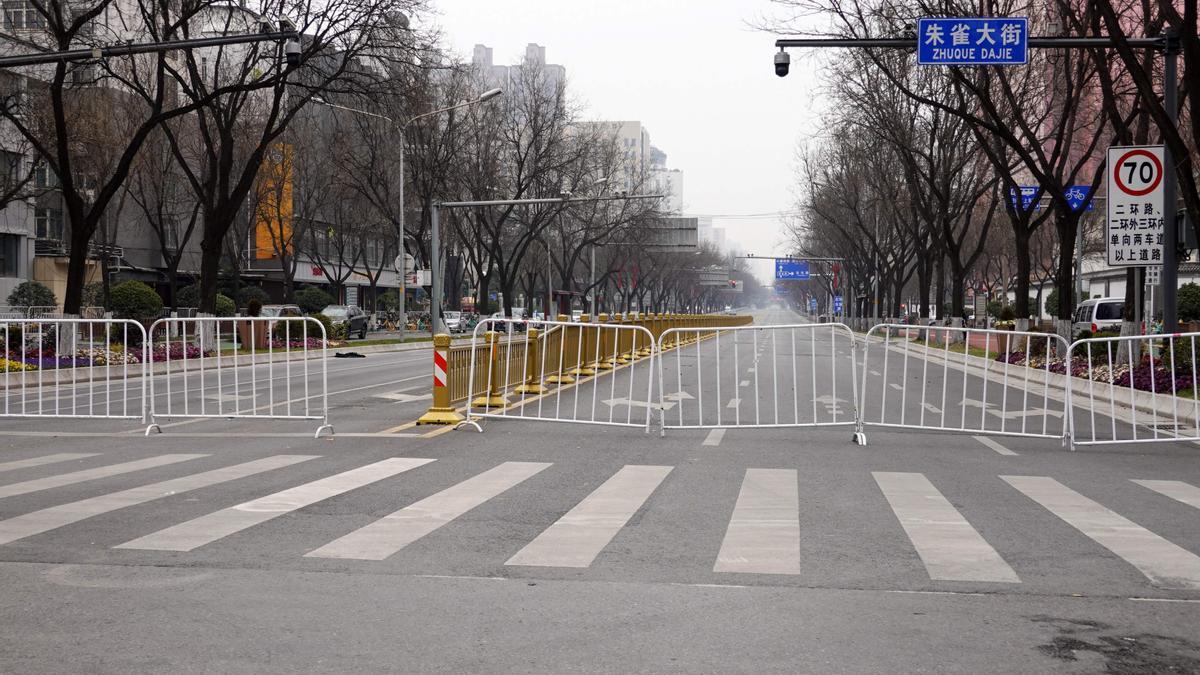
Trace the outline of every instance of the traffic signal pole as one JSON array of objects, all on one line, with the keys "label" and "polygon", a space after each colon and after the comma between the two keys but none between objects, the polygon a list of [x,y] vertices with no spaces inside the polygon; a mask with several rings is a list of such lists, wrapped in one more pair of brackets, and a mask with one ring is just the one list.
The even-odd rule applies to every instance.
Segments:
[{"label": "traffic signal pole", "polygon": [[[1160,295],[1163,307],[1163,332],[1176,332],[1178,328],[1177,312],[1178,262],[1177,256],[1178,228],[1176,221],[1177,176],[1175,163],[1168,145],[1163,143],[1165,160],[1163,187],[1164,201],[1163,254]],[[1164,55],[1163,103],[1172,127],[1178,130],[1178,79],[1177,62],[1180,49],[1179,38],[1175,32],[1169,31],[1159,37],[1126,38],[1122,41],[1131,48],[1156,50]],[[781,50],[789,48],[890,48],[917,51],[919,47],[917,34],[900,38],[786,38],[775,40],[775,46]],[[1091,37],[1028,37],[1028,48],[1059,49],[1081,49],[1114,48],[1118,42],[1111,36]],[[1083,253],[1076,250],[1077,257]]]}]

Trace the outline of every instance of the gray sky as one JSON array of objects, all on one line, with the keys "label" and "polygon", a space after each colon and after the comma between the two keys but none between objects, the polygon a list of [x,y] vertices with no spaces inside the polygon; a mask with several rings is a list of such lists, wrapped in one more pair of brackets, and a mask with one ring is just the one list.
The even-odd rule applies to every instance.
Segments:
[{"label": "gray sky", "polygon": [[[688,214],[760,214],[790,209],[797,142],[818,132],[821,98],[813,60],[793,52],[792,73],[782,79],[773,74],[773,35],[751,29],[747,24],[775,9],[765,0],[606,0],[602,2],[571,0],[436,0],[438,15],[431,17],[443,30],[448,47],[468,61],[475,43],[493,47],[496,64],[518,63],[528,42],[545,45],[547,62],[565,65],[572,94],[585,105],[585,116],[595,119],[640,120],[649,131],[653,144],[667,153],[669,167],[684,171],[684,207]],[[760,255],[785,254],[782,224],[777,218],[714,219],[738,249]],[[760,262],[755,275],[765,279],[773,275],[769,265]]]}]

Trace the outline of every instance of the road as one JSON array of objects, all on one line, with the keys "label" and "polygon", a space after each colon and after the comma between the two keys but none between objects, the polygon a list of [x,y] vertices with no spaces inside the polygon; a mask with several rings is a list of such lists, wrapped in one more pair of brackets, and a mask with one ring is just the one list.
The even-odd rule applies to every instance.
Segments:
[{"label": "road", "polygon": [[[428,401],[396,401],[379,395],[424,392],[430,367],[425,352],[331,361],[331,401],[339,436],[312,440],[309,421],[190,421],[145,439],[135,423],[8,419],[0,429],[0,670],[11,672],[567,672],[1198,672],[1200,664],[1200,449],[1189,443],[1063,449],[1060,439],[868,426],[866,446],[850,443],[850,426],[738,428],[670,428],[672,418],[690,427],[717,410],[795,422],[817,406],[816,421],[841,422],[854,382],[840,362],[811,361],[842,345],[807,328],[808,349],[776,337],[701,342],[664,358],[668,429],[556,423],[525,419],[483,420],[484,433],[402,428]],[[595,380],[597,398],[636,377],[629,368]],[[994,402],[1006,391],[969,378],[965,397]],[[610,408],[646,410],[626,388]],[[759,322],[799,323],[793,314],[758,315]],[[904,400],[906,420],[931,399]],[[904,374],[889,356],[888,379]]]}]

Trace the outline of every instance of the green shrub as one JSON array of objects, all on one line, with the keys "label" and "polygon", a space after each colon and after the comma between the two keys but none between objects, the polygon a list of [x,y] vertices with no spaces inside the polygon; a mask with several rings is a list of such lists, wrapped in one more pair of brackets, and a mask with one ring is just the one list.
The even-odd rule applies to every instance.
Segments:
[{"label": "green shrub", "polygon": [[309,286],[296,292],[295,297],[296,303],[306,314],[310,314],[318,312],[327,306],[334,303],[333,297],[328,293],[317,287]]},{"label": "green shrub", "polygon": [[291,318],[281,320],[274,322],[272,328],[273,334],[273,338],[279,340],[289,339],[295,341],[304,339],[307,335],[308,338],[321,338],[320,329],[311,322],[303,318]]},{"label": "green shrub", "polygon": [[174,304],[178,307],[183,307],[194,308],[199,306],[199,286],[196,284],[192,284],[180,288],[177,292]]},{"label": "green shrub", "polygon": [[1195,321],[1200,320],[1200,285],[1193,283],[1186,283],[1179,287],[1177,294],[1177,301],[1178,319],[1181,321]]},{"label": "green shrub", "polygon": [[[1047,314],[1053,317],[1058,317],[1058,295],[1057,288],[1050,290],[1046,297],[1046,303],[1045,305]],[[1076,308],[1081,300],[1077,294],[1075,300],[1072,304],[1072,312]]]},{"label": "green shrub", "polygon": [[114,286],[110,291],[110,298],[115,318],[130,319],[145,322],[152,320],[158,317],[163,307],[162,299],[155,290],[143,282],[130,280]]},{"label": "green shrub", "polygon": [[[325,330],[325,335],[331,339],[334,333],[334,328],[332,320],[327,316],[319,312],[310,316],[310,317],[321,323]],[[310,326],[310,335],[315,328],[311,327]]]},{"label": "green shrub", "polygon": [[232,299],[222,294],[217,294],[215,302],[215,315],[219,317],[233,317],[236,313],[236,305]]},{"label": "green shrub", "polygon": [[261,304],[269,304],[271,300],[269,294],[264,290],[256,286],[245,286],[236,294],[236,299],[238,307],[248,307],[251,300],[256,300]]},{"label": "green shrub", "polygon": [[18,285],[9,295],[7,299],[8,305],[15,307],[48,307],[57,306],[57,299],[51,289],[37,281],[25,281]]}]

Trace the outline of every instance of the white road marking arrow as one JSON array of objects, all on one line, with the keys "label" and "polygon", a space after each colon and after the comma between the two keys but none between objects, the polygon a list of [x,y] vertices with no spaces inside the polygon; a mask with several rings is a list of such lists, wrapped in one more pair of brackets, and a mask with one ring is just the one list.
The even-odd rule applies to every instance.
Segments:
[{"label": "white road marking arrow", "polygon": [[834,397],[830,395],[824,395],[814,399],[815,402],[824,406],[828,414],[841,414],[842,411],[838,405],[839,403],[846,402],[846,400]]},{"label": "white road marking arrow", "polygon": [[732,398],[727,405],[727,408],[737,408],[740,403],[740,398]]},{"label": "white road marking arrow", "polygon": [[923,403],[922,407],[929,412],[936,414],[941,414],[941,410],[929,403]]},{"label": "white road marking arrow", "polygon": [[[617,398],[613,399],[607,399],[602,402],[611,407],[621,406],[625,406],[637,408],[646,408],[659,409],[658,403],[631,400],[627,398]],[[677,402],[671,402],[662,404],[661,409],[665,410],[669,410],[675,406]]]},{"label": "white road marking arrow", "polygon": [[663,397],[667,400],[674,401],[689,400],[693,400],[695,397],[686,392],[676,392],[674,393],[667,394]]}]

